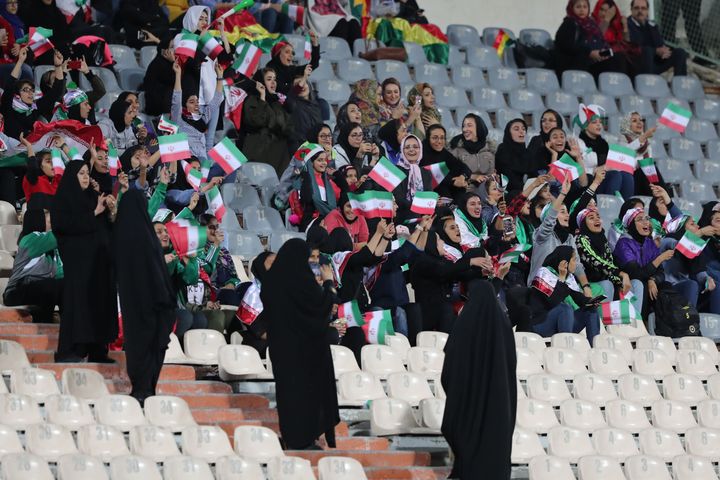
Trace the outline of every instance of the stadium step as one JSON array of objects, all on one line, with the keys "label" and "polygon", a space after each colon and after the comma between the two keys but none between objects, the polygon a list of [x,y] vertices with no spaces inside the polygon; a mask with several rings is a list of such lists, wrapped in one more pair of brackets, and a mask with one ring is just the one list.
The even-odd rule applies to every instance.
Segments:
[{"label": "stadium step", "polygon": [[226,394],[220,393],[194,394],[182,393],[177,396],[185,400],[191,409],[212,408],[231,408],[254,409],[267,408],[270,402],[264,397],[258,395],[246,394]]},{"label": "stadium step", "polygon": [[14,323],[0,323],[0,337],[5,338],[10,335],[31,335],[54,334],[58,334],[59,330],[59,325],[53,324]]},{"label": "stadium step", "polygon": [[56,350],[57,346],[58,336],[57,332],[52,334],[0,334],[0,337],[5,340],[11,340],[20,343],[26,350]]},{"label": "stadium step", "polygon": [[324,451],[306,451],[308,450],[296,451],[291,450],[285,451],[286,455],[300,457],[309,460],[313,465],[317,465],[318,460],[326,456],[349,456],[355,458],[366,467],[379,467],[430,466],[430,454],[426,452],[400,451],[387,450],[377,451],[363,451],[332,449]]},{"label": "stadium step", "polygon": [[448,478],[451,469],[446,467],[406,468],[400,467],[396,468],[378,467],[365,467],[365,473],[369,480],[439,480]]},{"label": "stadium step", "polygon": [[29,312],[26,310],[17,309],[12,307],[2,307],[0,310],[0,323],[28,323],[32,322],[32,318]]}]

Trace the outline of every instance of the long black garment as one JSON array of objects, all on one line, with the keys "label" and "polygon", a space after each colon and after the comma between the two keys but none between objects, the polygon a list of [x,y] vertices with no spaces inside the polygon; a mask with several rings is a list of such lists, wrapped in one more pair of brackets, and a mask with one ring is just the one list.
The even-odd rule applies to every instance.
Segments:
[{"label": "long black garment", "polygon": [[175,317],[176,303],[174,289],[166,266],[162,248],[157,238],[147,211],[147,202],[141,190],[130,190],[120,200],[113,236],[113,250],[115,254],[118,287],[122,316],[127,369],[132,385],[131,395],[142,403],[148,397],[154,395]]},{"label": "long black garment", "polygon": [[264,307],[263,313],[269,325],[268,340],[275,381],[280,430],[285,446],[290,449],[308,448],[323,432],[329,447],[335,447],[334,428],[340,422],[333,365],[327,334],[332,306],[337,301],[331,289],[333,284],[327,281],[323,287],[319,286],[308,264],[310,250],[305,240],[291,239],[281,247],[261,291],[261,297]]},{"label": "long black garment", "polygon": [[467,180],[472,173],[465,163],[459,160],[446,149],[444,149],[439,152],[435,151],[427,138],[423,142],[423,156],[420,161],[420,167],[425,167],[433,164],[445,162],[449,170],[449,172],[440,184],[433,190],[443,197],[451,198],[455,200],[459,199],[466,191],[466,187],[455,187],[453,184],[453,179],[458,176],[465,176]]},{"label": "long black garment", "polygon": [[57,239],[64,270],[63,311],[60,327],[57,358],[82,357],[89,353],[88,361],[103,360],[107,352],[107,344],[115,340],[118,333],[117,298],[110,240],[110,224],[107,212],[95,217],[94,211],[97,203],[97,195],[90,187],[82,191],[76,174],[87,163],[72,160],[67,167],[54,198],[51,213],[52,230]]},{"label": "long black garment", "polygon": [[455,456],[453,468],[449,478],[468,480],[483,478],[497,480],[510,479],[512,438],[515,423],[517,394],[515,342],[511,324],[497,301],[494,288],[488,281],[471,281],[468,294],[469,298],[457,319],[444,350],[445,356],[441,379],[447,397],[442,432]]}]

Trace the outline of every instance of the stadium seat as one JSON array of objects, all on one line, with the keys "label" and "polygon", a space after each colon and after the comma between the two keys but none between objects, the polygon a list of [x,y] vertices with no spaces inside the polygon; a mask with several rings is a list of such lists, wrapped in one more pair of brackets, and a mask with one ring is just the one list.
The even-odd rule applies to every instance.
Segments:
[{"label": "stadium seat", "polygon": [[612,119],[616,119],[619,112],[617,105],[614,98],[605,94],[601,93],[591,93],[583,95],[583,101],[586,105],[591,104],[595,104],[601,106],[605,111],[605,115]]},{"label": "stadium seat", "polygon": [[593,373],[585,373],[576,376],[573,380],[573,394],[576,399],[589,401],[597,404],[603,408],[607,402],[617,399],[618,395],[610,378],[606,376]]},{"label": "stadium seat", "polygon": [[550,403],[534,399],[523,398],[519,398],[517,403],[516,420],[517,426],[534,433],[545,434],[552,428],[559,425],[558,419]]},{"label": "stadium seat", "polygon": [[143,68],[147,68],[150,64],[157,54],[157,48],[154,46],[145,46],[140,49],[140,66]]},{"label": "stadium seat", "polygon": [[672,90],[672,94],[676,97],[686,101],[694,101],[703,99],[705,97],[705,93],[701,83],[697,78],[689,76],[673,76],[671,83]]},{"label": "stadium seat", "polygon": [[87,401],[92,404],[100,398],[109,395],[109,393],[103,376],[96,371],[83,368],[66,368],[63,372],[61,377],[62,381],[62,389],[63,393],[75,396],[78,399]]},{"label": "stadium seat", "polygon": [[266,369],[259,354],[255,348],[244,345],[237,344],[233,345],[224,345],[219,348],[218,353],[218,361],[219,377],[225,382],[240,381],[254,375],[263,375],[267,373]]},{"label": "stadium seat", "polygon": [[538,435],[532,432],[516,427],[513,432],[512,442],[511,463],[516,464],[528,463],[533,458],[541,455],[544,456],[545,452],[538,436]]},{"label": "stadium seat", "polygon": [[325,59],[336,63],[353,57],[348,44],[344,39],[337,37],[329,37],[320,37],[320,48],[321,56]]},{"label": "stadium seat", "polygon": [[530,460],[528,467],[529,478],[536,480],[576,480],[568,461],[562,458],[542,454],[536,456]]},{"label": "stadium seat", "polygon": [[635,77],[635,90],[641,96],[653,99],[659,99],[671,96],[671,92],[665,79],[658,75],[652,74],[640,74]]},{"label": "stadium seat", "polygon": [[243,209],[243,225],[245,229],[261,232],[270,232],[274,230],[281,230],[285,229],[283,221],[278,211],[269,207],[250,206]]},{"label": "stadium seat", "polygon": [[139,402],[134,397],[127,395],[109,395],[98,399],[95,403],[94,410],[98,423],[110,426],[124,432],[128,432],[134,427],[147,424],[146,420]]},{"label": "stadium seat", "polygon": [[215,468],[216,480],[266,480],[259,463],[248,461],[235,455],[223,457],[217,460]]},{"label": "stadium seat", "polygon": [[160,395],[156,395],[147,398],[144,403],[145,414],[149,424],[165,428],[175,433],[180,432],[187,427],[197,426],[189,407],[186,401],[180,397]]},{"label": "stadium seat", "polygon": [[1,477],[5,480],[54,480],[54,476],[45,460],[39,456],[27,453],[15,453],[6,455],[2,459],[0,466],[0,471]]},{"label": "stadium seat", "polygon": [[16,453],[23,453],[24,450],[16,429],[6,425],[0,425],[0,457],[4,455]]},{"label": "stadium seat", "polygon": [[595,93],[597,90],[594,79],[588,72],[579,70],[567,70],[562,73],[561,81],[563,90],[568,93],[578,96]]},{"label": "stadium seat", "polygon": [[695,102],[694,107],[697,118],[710,121],[716,124],[720,119],[720,100],[706,98]]},{"label": "stadium seat", "polygon": [[615,459],[598,455],[592,455],[581,457],[578,462],[578,476],[579,480],[626,480],[620,465]]},{"label": "stadium seat", "polygon": [[414,417],[412,408],[408,402],[399,399],[391,398],[379,398],[371,402],[370,407],[370,422],[372,435],[379,436],[397,435],[410,433],[414,429],[418,428],[418,424]]},{"label": "stadium seat", "polygon": [[358,58],[356,59],[348,59],[344,60],[338,64],[338,74],[339,78],[347,82],[352,83],[356,82],[359,80],[367,78],[371,78],[374,76],[370,63],[364,59]]},{"label": "stadium seat", "polygon": [[[622,113],[625,114],[636,112],[642,116],[645,117],[655,114],[650,99],[633,94],[627,94],[620,97],[620,108]],[[651,126],[646,123],[646,126]]]},{"label": "stadium seat", "polygon": [[553,38],[549,32],[543,29],[531,28],[521,29],[519,33],[519,40],[522,44],[540,46],[552,51],[554,45]]},{"label": "stadium seat", "polygon": [[523,113],[530,114],[544,110],[544,106],[541,95],[531,90],[521,88],[510,91],[509,96],[509,106]]},{"label": "stadium seat", "polygon": [[29,453],[37,455],[49,462],[56,462],[60,456],[64,455],[77,453],[77,449],[74,441],[71,432],[63,427],[47,423],[31,425],[25,430],[25,441],[27,450]]},{"label": "stadium seat", "polygon": [[419,405],[420,421],[422,427],[432,430],[435,434],[441,434],[441,429],[445,407],[446,399],[432,398],[422,399]]},{"label": "stadium seat", "polygon": [[679,373],[666,376],[663,380],[663,393],[665,399],[683,402],[689,405],[694,406],[708,398],[707,394],[700,379],[693,375]]},{"label": "stadium seat", "polygon": [[656,379],[661,379],[666,375],[674,373],[672,365],[672,361],[668,355],[662,350],[649,348],[636,348],[633,352],[633,372],[639,374],[651,376]]},{"label": "stadium seat", "polygon": [[416,339],[416,345],[419,347],[423,347],[435,349],[439,350],[443,350],[449,336],[448,334],[443,332],[429,331],[418,332]]},{"label": "stadium seat", "polygon": [[397,352],[403,362],[407,362],[407,356],[411,346],[408,338],[401,334],[396,332],[394,335],[387,335],[385,338],[385,344],[390,347]]},{"label": "stadium seat", "polygon": [[687,161],[683,161],[671,159],[656,159],[656,165],[658,170],[662,175],[665,181],[669,183],[678,184],[685,180],[693,180],[694,178],[688,162]]},{"label": "stadium seat", "polygon": [[16,211],[14,206],[9,203],[5,201],[0,201],[0,225],[16,225],[19,223]]},{"label": "stadium seat", "polygon": [[656,457],[666,462],[670,462],[674,456],[685,454],[680,439],[677,434],[671,431],[653,427],[645,430],[639,433],[639,441],[640,449],[643,454]]},{"label": "stadium seat", "polygon": [[702,351],[690,350],[679,350],[677,356],[677,370],[679,373],[688,374],[698,378],[701,380],[705,380],[710,376],[718,373],[715,363],[711,354]]},{"label": "stadium seat", "polygon": [[408,362],[408,371],[420,374],[428,378],[441,374],[445,355],[443,351],[437,349],[422,347],[412,347],[408,352],[407,356]]},{"label": "stadium seat", "polygon": [[427,381],[423,376],[415,373],[402,373],[396,372],[389,375],[386,382],[387,386],[388,396],[407,401],[411,406],[416,407],[419,405],[421,400],[434,397]]},{"label": "stadium seat", "polygon": [[157,463],[162,463],[166,458],[181,455],[172,432],[161,427],[146,425],[141,426],[137,426],[130,430],[129,441],[130,450],[133,454],[145,457],[151,459]]},{"label": "stadium seat", "polygon": [[480,68],[468,65],[458,65],[451,67],[451,74],[452,82],[456,87],[463,88],[466,90],[471,90],[475,88],[483,87],[487,85],[482,72]]},{"label": "stadium seat", "polygon": [[278,437],[272,430],[266,427],[258,426],[239,426],[235,428],[234,435],[235,452],[240,455],[245,459],[255,461],[261,463],[267,463],[271,458],[284,456]]},{"label": "stadium seat", "polygon": [[588,432],[607,426],[598,405],[594,402],[576,399],[570,399],[564,401],[560,406],[560,420],[562,425]]},{"label": "stadium seat", "polygon": [[453,109],[458,108],[466,108],[470,106],[467,95],[464,89],[449,85],[446,85],[435,88],[435,96],[437,105]]},{"label": "stadium seat", "polygon": [[10,375],[15,370],[31,366],[24,348],[20,343],[9,340],[0,340],[0,370],[3,375]]},{"label": "stadium seat", "polygon": [[125,45],[111,44],[109,46],[115,65],[115,69],[136,68],[140,68],[135,58],[135,50]]},{"label": "stadium seat", "polygon": [[501,29],[511,38],[509,39],[515,40],[516,38],[515,34],[509,28],[503,27],[493,26],[495,27],[487,27],[483,28],[481,35],[482,43],[489,46],[492,46],[498,34]]},{"label": "stadium seat", "polygon": [[627,374],[621,375],[618,380],[618,393],[622,399],[639,403],[645,407],[651,406],[653,402],[663,399],[660,392],[652,376],[642,375],[634,372]]},{"label": "stadium seat", "polygon": [[349,85],[343,81],[332,79],[323,79],[317,81],[317,88],[318,96],[332,105],[341,105],[346,103],[351,93]]},{"label": "stadium seat", "polygon": [[[413,82],[406,63],[394,60],[380,60],[375,63],[375,69],[378,83],[381,83],[388,78],[394,78],[399,81],[401,85],[410,84]],[[408,92],[401,92],[406,94]]]},{"label": "stadium seat", "polygon": [[315,478],[310,461],[299,457],[279,457],[271,460],[268,464],[267,468],[268,476],[268,480],[315,480]]},{"label": "stadium seat", "polygon": [[518,89],[524,87],[515,69],[500,67],[502,68],[493,69],[488,72],[488,82],[491,87],[505,93],[510,92],[515,89]]},{"label": "stadium seat", "polygon": [[[95,67],[89,67],[92,72],[100,77],[104,84],[106,91],[110,92],[115,91],[122,91],[113,72],[113,71],[107,68]],[[86,91],[92,90],[92,87],[85,76],[80,76],[80,80],[79,87]]]},{"label": "stadium seat", "polygon": [[[511,108],[502,108],[497,110],[495,117],[496,118],[495,125],[497,125],[497,130],[504,130],[504,126],[511,121],[517,118],[523,118],[523,114],[518,110]],[[502,139],[499,140],[502,141]]]},{"label": "stadium seat", "polygon": [[32,425],[43,423],[43,419],[38,405],[32,397],[25,395],[11,393],[9,394],[0,395],[0,425],[5,425],[9,427],[13,427],[17,430],[23,430]]},{"label": "stadium seat", "polygon": [[[181,364],[192,363],[190,359],[185,355],[178,339],[174,332],[171,332],[169,338],[169,343],[168,348],[165,353],[164,364]],[[233,232],[228,232],[231,234]]]},{"label": "stadium seat", "polygon": [[175,456],[165,460],[163,466],[163,476],[164,480],[216,480],[207,462],[201,459],[185,456]]},{"label": "stadium seat", "polygon": [[636,339],[636,349],[654,349],[661,350],[667,357],[673,365],[676,363],[677,348],[676,348],[672,338],[664,336],[650,335],[646,335]]},{"label": "stadium seat", "polygon": [[216,365],[218,362],[218,352],[221,347],[227,344],[225,337],[216,330],[208,329],[193,329],[186,332],[184,336],[184,347],[185,353],[190,360],[194,363],[209,365]]},{"label": "stadium seat", "polygon": [[632,433],[637,433],[651,426],[645,411],[641,404],[627,400],[613,400],[606,403],[605,410],[606,418],[609,426],[613,428],[618,428],[626,430]]},{"label": "stadium seat", "polygon": [[555,91],[557,92],[547,93],[545,103],[548,109],[552,109],[565,116],[572,116],[577,115],[579,103],[576,95],[567,93],[563,91]]},{"label": "stadium seat", "polygon": [[714,462],[720,461],[720,431],[714,429],[699,427],[688,429],[685,433],[685,447],[688,454],[704,457]]},{"label": "stadium seat", "polygon": [[698,403],[697,408],[697,418],[700,426],[708,428],[720,429],[720,400],[712,399],[707,399]]},{"label": "stadium seat", "polygon": [[548,454],[568,459],[572,463],[577,463],[578,459],[583,456],[595,454],[595,450],[587,433],[580,430],[560,425],[550,430],[548,434]]},{"label": "stadium seat", "polygon": [[631,432],[618,428],[601,428],[594,431],[592,437],[593,444],[598,454],[604,456],[612,458],[622,462],[628,457],[639,454],[637,446]]},{"label": "stadium seat", "polygon": [[707,182],[715,186],[716,185],[720,184],[720,162],[713,161],[707,160],[695,163],[695,170],[698,178],[702,178],[706,182]]},{"label": "stadium seat", "polygon": [[429,83],[436,91],[439,87],[451,84],[448,74],[446,66],[438,64],[424,64],[415,66],[415,81],[418,83]]},{"label": "stadium seat", "polygon": [[534,353],[537,357],[539,359],[543,358],[544,351],[547,346],[544,339],[539,335],[532,332],[514,332],[516,348],[520,348],[527,349]]},{"label": "stadium seat", "polygon": [[79,454],[75,454],[65,455],[59,458],[57,462],[57,480],[109,480],[108,474],[102,462],[98,459],[94,457],[77,453]]},{"label": "stadium seat", "polygon": [[320,459],[317,463],[319,480],[368,480],[364,471],[363,466],[359,461],[351,457],[327,456]]},{"label": "stadium seat", "polygon": [[599,75],[598,82],[599,90],[604,94],[618,98],[628,95],[636,95],[630,79],[626,74],[613,72],[604,72]]},{"label": "stadium seat", "polygon": [[371,50],[378,48],[378,42],[374,39],[363,38],[359,38],[354,40],[353,45],[353,54],[355,58],[359,58],[359,54]]},{"label": "stadium seat", "polygon": [[[328,80],[332,80],[336,81],[338,80],[334,72],[332,62],[329,60],[324,60],[321,58],[317,68],[313,70],[309,78],[317,86],[321,81]],[[329,101],[326,97],[321,94],[318,95],[324,99]],[[370,78],[374,78],[373,74]]]},{"label": "stadium seat", "polygon": [[501,67],[501,62],[494,48],[475,45],[467,48],[467,56],[468,64],[482,69],[487,72],[491,71],[493,69]]},{"label": "stadium seat", "polygon": [[688,404],[679,401],[665,400],[660,400],[653,403],[651,410],[652,423],[654,427],[666,429],[681,434],[690,429],[698,425]]},{"label": "stadium seat", "polygon": [[625,473],[628,480],[672,480],[663,460],[645,455],[638,455],[628,458],[625,464]]},{"label": "stadium seat", "polygon": [[71,395],[53,395],[46,398],[45,403],[45,409],[48,422],[54,424],[62,426],[72,431],[76,431],[83,426],[94,424],[95,420],[88,404],[84,401],[79,400]]},{"label": "stadium seat", "polygon": [[231,253],[231,254],[239,256],[244,261],[248,261],[256,256],[264,250],[264,248],[256,232],[230,232],[226,237],[228,240],[228,249]]},{"label": "stadium seat", "polygon": [[[234,213],[241,213],[244,208],[251,206],[261,206],[261,201],[256,188],[248,184],[236,183],[234,184],[226,184],[221,186],[221,193],[225,204],[229,206]],[[240,173],[244,176],[244,171]]]},{"label": "stadium seat", "polygon": [[703,336],[711,339],[716,340],[720,339],[720,315],[705,313],[700,313],[700,330]]},{"label": "stadium seat", "polygon": [[545,373],[530,375],[527,380],[527,389],[528,397],[549,402],[554,406],[558,406],[564,401],[571,398],[568,388],[563,378],[558,376]]},{"label": "stadium seat", "polygon": [[[353,372],[346,372],[339,375],[337,385],[338,401],[341,406],[364,406],[369,401],[379,398],[385,398],[386,394],[379,379],[370,373],[359,371]],[[390,375],[398,375],[396,373]]]},{"label": "stadium seat", "polygon": [[108,463],[110,459],[119,457],[130,454],[123,435],[119,430],[112,427],[101,425],[87,425],[80,428],[77,435],[77,445],[79,450],[84,454],[93,456],[101,459],[104,463]]},{"label": "stadium seat", "polygon": [[692,140],[685,138],[674,138],[670,140],[669,156],[679,161],[693,162],[704,159],[700,144]]},{"label": "stadium seat", "polygon": [[698,336],[690,336],[686,337],[683,337],[678,340],[678,355],[680,355],[682,350],[701,351],[707,355],[714,365],[718,365],[719,356],[716,344],[711,339]]},{"label": "stadium seat", "polygon": [[122,89],[132,91],[138,91],[143,83],[145,75],[145,69],[137,67],[135,68],[128,68],[118,71],[119,79],[119,84]]},{"label": "stadium seat", "polygon": [[142,457],[131,455],[125,455],[114,458],[110,461],[110,476],[112,480],[162,480],[162,477],[155,463]]},{"label": "stadium seat", "polygon": [[[428,64],[428,61],[424,50],[422,46],[416,43],[412,42],[403,42],[403,43],[407,57],[406,63],[415,67],[416,76],[418,69],[422,69],[422,66]],[[419,82],[419,80],[415,79]]]},{"label": "stadium seat", "polygon": [[584,335],[572,333],[556,333],[551,338],[551,347],[574,350],[584,357],[590,352],[591,347],[587,339]]},{"label": "stadium seat", "polygon": [[227,435],[223,429],[215,425],[200,425],[186,428],[181,433],[182,450],[184,455],[196,457],[214,463],[218,458],[234,454]]},{"label": "stadium seat", "polygon": [[[683,180],[680,184],[682,195],[685,199],[692,201],[696,201],[700,203],[704,203],[708,201],[716,198],[713,190],[712,185],[700,181],[688,180]],[[701,333],[702,331],[702,322],[701,324]]]},{"label": "stadium seat", "polygon": [[551,374],[558,375],[568,380],[572,379],[575,375],[587,372],[586,366],[586,354],[566,348],[552,347],[548,347],[544,353],[544,361],[545,371]]},{"label": "stadium seat", "polygon": [[10,390],[11,392],[29,396],[37,402],[42,404],[48,396],[60,394],[60,392],[54,371],[37,368],[23,367],[13,371],[10,377]]},{"label": "stadium seat", "polygon": [[705,458],[693,455],[681,455],[674,458],[672,464],[672,469],[675,480],[719,480],[711,461]]},{"label": "stadium seat", "polygon": [[479,34],[476,28],[470,25],[454,24],[449,24],[446,31],[449,43],[462,48],[465,47],[479,45],[481,43]]},{"label": "stadium seat", "polygon": [[449,50],[448,67],[460,66],[466,64],[467,57],[465,51],[463,51],[458,47],[454,45],[450,45]]},{"label": "stadium seat", "polygon": [[525,74],[526,76],[526,83],[527,87],[543,95],[547,95],[560,90],[560,86],[555,72],[551,70],[539,68],[531,68],[526,70]]},{"label": "stadium seat", "polygon": [[485,87],[477,88],[477,87],[472,90],[472,101],[474,106],[480,109],[488,111],[495,111],[501,108],[506,108],[507,106],[503,94],[497,90],[489,87]]},{"label": "stadium seat", "polygon": [[690,140],[697,142],[704,143],[717,139],[718,135],[712,122],[700,119],[691,119],[685,131],[685,137]]},{"label": "stadium seat", "polygon": [[395,372],[404,372],[405,368],[399,355],[390,347],[383,345],[376,345],[370,344],[362,347],[361,354],[361,358],[362,370],[373,374],[382,379],[386,379],[389,374]]},{"label": "stadium seat", "polygon": [[338,379],[342,373],[355,372],[360,371],[360,370],[353,352],[348,348],[341,345],[330,345],[335,372],[336,379]]},{"label": "stadium seat", "polygon": [[22,227],[19,225],[0,225],[0,245],[2,245],[2,249],[14,255],[17,253],[18,247],[17,243]]}]

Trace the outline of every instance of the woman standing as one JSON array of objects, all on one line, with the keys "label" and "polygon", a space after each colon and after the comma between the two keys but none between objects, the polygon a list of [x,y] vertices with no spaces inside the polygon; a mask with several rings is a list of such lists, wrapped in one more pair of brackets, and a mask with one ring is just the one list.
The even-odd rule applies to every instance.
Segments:
[{"label": "woman standing", "polygon": [[432,192],[432,186],[431,174],[428,170],[420,168],[420,163],[423,155],[422,144],[419,138],[414,135],[408,135],[403,140],[401,146],[401,156],[397,166],[407,175],[395,189],[393,193],[398,206],[396,221],[399,224],[410,218],[417,217],[418,215],[410,211],[416,192]]},{"label": "woman standing", "polygon": [[428,126],[425,139],[423,142],[423,157],[420,162],[420,166],[424,168],[436,164],[445,163],[448,169],[448,173],[442,181],[435,188],[435,192],[442,197],[448,198],[456,202],[467,191],[468,181],[472,173],[466,165],[451,154],[446,148],[446,131],[444,127],[439,124]]},{"label": "woman standing", "polygon": [[113,262],[113,252],[110,246],[110,213],[115,207],[114,197],[97,194],[90,186],[90,174],[88,165],[81,161],[72,161],[68,164],[55,196],[51,213],[52,230],[57,239],[59,252],[63,261],[65,284],[63,292],[64,309],[59,333],[58,348],[55,358],[55,362],[78,362],[87,357],[90,362],[113,363],[107,355],[109,343],[117,337],[117,300]]},{"label": "woman standing", "polygon": [[314,31],[310,30],[309,35],[311,42],[311,58],[309,63],[304,65],[294,65],[293,62],[295,53],[292,45],[284,41],[279,42],[272,47],[271,54],[271,59],[265,67],[273,70],[276,74],[277,91],[285,96],[289,95],[295,78],[304,76],[308,78],[311,71],[319,67],[320,53],[319,40],[317,35]]},{"label": "woman standing", "polygon": [[450,143],[450,153],[464,163],[472,172],[471,180],[481,184],[487,176],[494,173],[495,169],[495,155],[487,144],[488,129],[483,120],[477,115],[470,113],[465,116],[462,123],[462,133],[454,137]]},{"label": "woman standing", "polygon": [[[620,129],[619,144],[625,144],[636,152],[636,160],[640,160],[653,157],[652,147],[649,141],[653,136],[657,127],[653,127],[646,130],[644,121],[641,115],[637,112],[632,112],[622,117],[620,124]],[[637,195],[649,196],[653,195],[649,180],[639,167],[635,172],[634,177],[634,194]],[[657,171],[658,179],[657,184],[668,190],[660,171]]]},{"label": "woman standing", "polygon": [[498,173],[508,177],[508,183],[506,189],[511,197],[523,190],[524,179],[525,175],[529,178],[537,177],[538,171],[537,162],[527,156],[527,150],[525,142],[526,137],[527,125],[523,119],[519,118],[509,121],[505,128],[503,141],[498,147],[495,157],[495,162]]},{"label": "woman standing", "polygon": [[323,285],[319,286],[308,262],[311,252],[306,242],[299,239],[290,239],[281,247],[263,285],[260,296],[264,306],[263,313],[269,325],[268,335],[270,354],[275,379],[280,429],[286,449],[319,449],[315,442],[324,433],[328,446],[335,448],[335,426],[340,422],[332,358],[327,338],[327,333],[333,307],[336,302],[332,269],[324,264],[320,268]]}]

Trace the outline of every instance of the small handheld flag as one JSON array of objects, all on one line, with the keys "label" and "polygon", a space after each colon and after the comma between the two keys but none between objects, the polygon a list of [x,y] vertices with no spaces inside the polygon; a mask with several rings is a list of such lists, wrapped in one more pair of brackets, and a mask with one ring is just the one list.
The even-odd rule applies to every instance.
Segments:
[{"label": "small handheld flag", "polygon": [[364,324],[364,320],[359,308],[358,302],[356,300],[352,300],[352,301],[341,304],[338,308],[337,315],[338,319],[345,318],[347,323],[348,327],[358,326],[362,326]]},{"label": "small handheld flag", "polygon": [[298,25],[303,25],[304,21],[304,7],[298,5],[294,5],[287,3],[283,3],[281,7],[281,13],[286,15]]},{"label": "small handheld flag", "polygon": [[585,173],[583,167],[579,164],[569,155],[566,152],[560,159],[550,164],[549,173],[555,177],[559,182],[563,182],[566,175],[570,175],[570,180],[575,180]]},{"label": "small handheld flag", "polygon": [[528,244],[518,244],[504,252],[499,256],[498,261],[499,264],[508,263],[517,263],[520,256],[525,252],[532,248],[532,245]]},{"label": "small handheld flag", "polygon": [[198,46],[205,55],[212,60],[215,60],[218,56],[223,50],[223,46],[211,35],[209,31],[206,31],[199,39]]},{"label": "small handheld flag", "polygon": [[49,39],[53,34],[52,30],[40,27],[30,27],[29,33],[20,39],[16,40],[17,44],[22,45],[26,43],[36,58],[48,51],[55,48],[51,41]]},{"label": "small handheld flag", "polygon": [[418,191],[413,198],[410,211],[422,215],[432,215],[435,211],[435,210],[439,196],[436,192],[426,192]]},{"label": "small handheld flag", "polygon": [[263,52],[260,48],[248,42],[245,42],[241,46],[236,44],[236,56],[231,68],[237,72],[247,77],[252,77],[257,69]]},{"label": "small handheld flag", "polygon": [[247,93],[242,89],[233,85],[224,85],[225,109],[224,117],[231,121],[238,131],[241,127],[243,103],[247,97]]},{"label": "small handheld flag", "polygon": [[606,168],[609,170],[615,170],[633,174],[637,164],[635,151],[627,146],[615,144],[610,144],[606,164]]},{"label": "small handheld flag", "polygon": [[65,164],[62,158],[62,154],[60,150],[53,148],[51,151],[51,155],[53,170],[55,175],[62,175],[65,170]]},{"label": "small handheld flag", "polygon": [[108,150],[107,154],[110,174],[112,176],[117,176],[118,172],[121,168],[121,167],[117,150],[114,146],[112,142],[109,141],[107,142]]},{"label": "small handheld flag", "polygon": [[198,169],[194,168],[188,163],[183,160],[180,160],[181,166],[186,176],[188,183],[197,191],[200,187],[202,183],[202,174]]},{"label": "small handheld flag", "polygon": [[188,141],[187,134],[181,133],[176,133],[178,134],[160,136],[158,139],[160,155],[163,163],[166,163],[186,159],[191,157],[191,153]]},{"label": "small handheld flag", "polygon": [[667,126],[667,127],[680,133],[684,132],[692,115],[692,112],[674,103],[669,102],[663,111],[659,121],[663,125]]},{"label": "small handheld flag", "polygon": [[401,170],[390,162],[386,157],[381,157],[368,176],[377,183],[391,193],[406,177],[406,174]]},{"label": "small handheld flag", "polygon": [[389,310],[383,310],[381,311],[373,311],[365,313],[363,317],[364,323],[361,327],[365,333],[367,342],[371,344],[385,344],[385,339],[387,335],[394,335],[395,333],[393,327],[391,314]]},{"label": "small handheld flag", "polygon": [[600,303],[599,311],[603,324],[608,325],[629,325],[635,323],[636,312],[629,298],[620,300]]},{"label": "small handheld flag", "polygon": [[360,194],[347,193],[351,206],[356,213],[367,218],[375,218],[379,217],[390,218],[393,216],[393,205],[394,199],[392,193],[380,191],[367,191]]},{"label": "small handheld flag", "polygon": [[449,169],[446,162],[440,162],[422,167],[431,173],[432,179],[432,188],[435,189],[445,178],[449,173]]},{"label": "small handheld flag", "polygon": [[639,166],[649,182],[654,184],[659,182],[659,176],[653,158],[643,158],[638,161]]},{"label": "small handheld flag", "polygon": [[220,224],[222,219],[225,214],[226,210],[224,206],[223,200],[218,187],[216,185],[205,193],[208,205],[208,209],[217,219]]},{"label": "small handheld flag", "polygon": [[309,61],[311,59],[312,53],[312,45],[311,40],[309,35],[305,35],[304,50],[303,55],[304,59]]},{"label": "small handheld flag", "polygon": [[225,173],[229,174],[240,168],[242,164],[247,162],[247,159],[243,153],[234,145],[233,141],[226,137],[220,142],[208,151],[208,156],[221,166]]},{"label": "small handheld flag", "polygon": [[690,231],[686,230],[683,236],[674,248],[686,257],[690,259],[696,258],[704,249],[708,242],[708,240],[704,240]]},{"label": "small handheld flag", "polygon": [[172,135],[176,134],[179,130],[179,126],[171,121],[166,115],[161,115],[158,125],[158,130],[167,134]]},{"label": "small handheld flag", "polygon": [[510,37],[503,29],[499,29],[497,33],[493,43],[493,47],[497,52],[498,56],[502,58],[505,48],[509,45],[513,43],[512,39]]},{"label": "small handheld flag", "polygon": [[207,232],[206,227],[193,225],[186,221],[176,219],[165,224],[172,244],[178,257],[185,257],[196,253],[204,248],[207,242]]},{"label": "small handheld flag", "polygon": [[190,58],[194,58],[198,48],[199,36],[192,33],[183,33],[185,34],[178,35],[175,40],[175,45],[174,52],[177,57],[184,60]]}]

